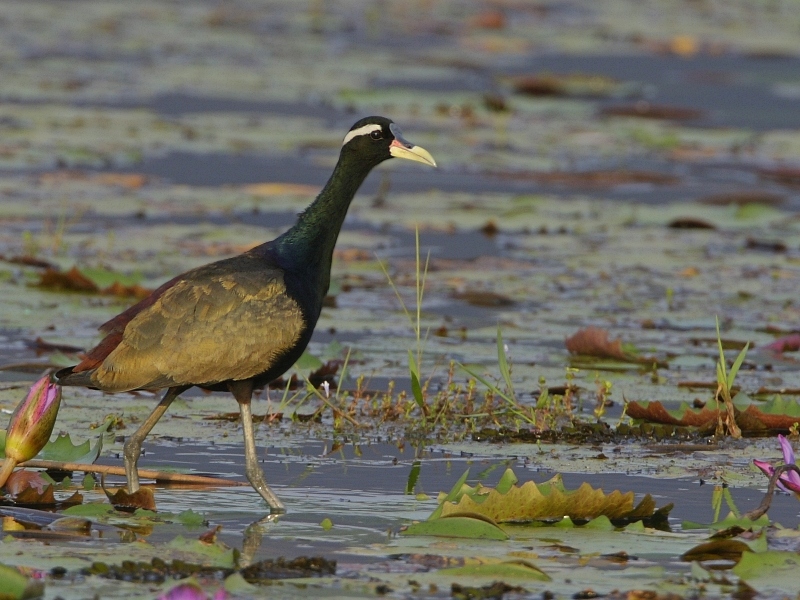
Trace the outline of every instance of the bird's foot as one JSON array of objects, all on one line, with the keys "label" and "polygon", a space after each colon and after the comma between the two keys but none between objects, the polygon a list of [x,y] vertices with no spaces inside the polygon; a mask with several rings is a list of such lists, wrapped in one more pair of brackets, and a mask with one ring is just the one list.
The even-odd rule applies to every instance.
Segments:
[{"label": "bird's foot", "polygon": [[246,468],[246,475],[248,480],[252,486],[267,503],[272,514],[279,514],[287,512],[285,506],[282,502],[266,483],[265,477],[263,472],[257,465],[252,468]]}]

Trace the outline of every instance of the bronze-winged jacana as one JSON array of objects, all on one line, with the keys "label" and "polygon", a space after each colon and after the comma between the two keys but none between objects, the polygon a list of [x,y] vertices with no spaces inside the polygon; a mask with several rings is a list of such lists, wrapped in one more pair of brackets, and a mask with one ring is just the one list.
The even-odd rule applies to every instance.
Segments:
[{"label": "bronze-winged jacana", "polygon": [[143,441],[175,398],[191,387],[230,391],[239,404],[245,445],[246,477],[275,513],[285,511],[283,504],[268,486],[257,458],[250,405],[254,388],[263,387],[286,372],[305,350],[319,317],[329,286],[334,246],[353,197],[372,168],[394,156],[437,166],[429,152],[406,141],[392,120],[373,116],[358,121],[345,136],[339,158],[330,178],[314,202],[300,215],[296,224],[279,237],[239,255],[190,270],[161,285],[152,294],[99,327],[105,338],[77,365],[55,372],[54,381],[62,386],[85,386],[109,392],[167,389],[159,404],[124,445],[124,459],[129,493],[139,489],[137,466]]}]

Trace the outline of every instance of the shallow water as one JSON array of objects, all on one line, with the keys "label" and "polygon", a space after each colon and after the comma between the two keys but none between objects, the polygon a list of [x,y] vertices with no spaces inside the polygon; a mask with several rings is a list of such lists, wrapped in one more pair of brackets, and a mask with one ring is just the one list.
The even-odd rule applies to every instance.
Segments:
[{"label": "shallow water", "polygon": [[[354,350],[348,389],[363,374],[370,389],[411,392],[406,355],[417,341],[375,257],[385,260],[402,297],[413,307],[414,225],[421,225],[420,254],[432,257],[421,315],[429,335],[422,369],[436,390],[453,360],[476,365],[492,381],[499,381],[495,337],[502,328],[519,397],[529,402],[543,383],[558,385],[574,375],[585,419],[592,413],[598,384],[613,383],[605,422],[617,423],[625,400],[661,400],[669,407],[710,400],[711,391],[679,384],[713,381],[717,349],[714,315],[720,316],[723,339],[752,344],[738,381],[745,393],[800,388],[796,357],[759,351],[779,333],[796,330],[800,248],[798,168],[800,109],[796,6],[693,3],[503,4],[505,20],[499,29],[475,24],[496,6],[452,0],[408,5],[348,3],[287,4],[148,4],[134,10],[115,3],[14,3],[0,24],[7,82],[0,94],[0,255],[33,253],[66,269],[74,265],[132,277],[151,288],[190,267],[239,251],[285,230],[329,175],[344,130],[364,114],[389,114],[441,163],[438,171],[398,165],[372,173],[353,204],[339,248],[358,252],[337,257],[334,268],[335,307],[326,307],[310,350],[320,357],[333,341]],[[555,574],[553,585],[524,584],[563,594],[678,585],[676,594],[728,597],[727,584],[698,579],[676,557],[708,535],[681,530],[683,520],[711,522],[713,487],[725,483],[741,512],[758,505],[766,480],[751,467],[752,458],[781,459],[774,437],[733,442],[696,439],[684,450],[673,440],[640,439],[613,444],[499,445],[459,438],[402,445],[403,430],[335,432],[329,422],[314,427],[286,424],[258,430],[258,445],[269,480],[290,511],[266,524],[264,502],[249,488],[155,488],[160,512],[200,511],[229,546],[250,552],[249,560],[319,554],[339,559],[338,579],[314,588],[291,588],[294,596],[375,596],[377,581],[393,586],[395,597],[444,596],[453,581],[420,564],[418,556],[527,558]],[[659,506],[673,501],[672,538],[628,532],[520,532],[507,544],[396,537],[401,526],[429,517],[439,491],[447,491],[469,466],[472,482],[495,484],[506,467],[540,483],[559,471],[569,489],[581,484],[653,494]],[[126,299],[45,292],[34,287],[39,270],[0,262],[0,363],[34,363],[0,372],[0,403],[9,412],[47,361],[70,359],[32,351],[35,337],[88,348],[97,341],[96,326],[131,303]],[[242,480],[243,456],[236,424],[201,419],[235,407],[230,397],[191,392],[174,406],[147,442],[141,467],[180,468]],[[152,397],[67,390],[58,427],[86,440],[107,413],[127,420],[99,461],[119,466],[122,440],[153,405]],[[667,368],[576,361],[565,349],[564,339],[591,324],[669,364]],[[601,75],[617,79],[617,91],[534,98],[512,91],[514,75]],[[629,547],[642,556],[639,566],[595,577],[592,565],[554,562],[540,536],[574,544],[584,560]],[[603,110],[639,103],[697,110],[696,118],[679,121],[608,117]],[[200,531],[170,523],[142,535],[158,555],[179,534],[196,539]],[[772,521],[794,529],[800,516],[795,498],[777,494],[770,512]],[[156,588],[109,589],[92,579],[85,587],[105,595],[155,597]],[[311,186],[303,191],[252,193],[242,186],[267,182]],[[72,587],[48,580],[48,596],[82,597],[84,581]],[[56,547],[76,571],[80,542]],[[25,565],[30,544],[4,561]],[[707,229],[673,229],[674,220],[687,219]],[[114,546],[121,559],[146,544]],[[141,183],[113,179],[119,173],[142,174]],[[80,561],[106,555],[100,543]],[[34,563],[52,549],[42,544],[32,554]],[[95,489],[86,498],[105,501]]]}]

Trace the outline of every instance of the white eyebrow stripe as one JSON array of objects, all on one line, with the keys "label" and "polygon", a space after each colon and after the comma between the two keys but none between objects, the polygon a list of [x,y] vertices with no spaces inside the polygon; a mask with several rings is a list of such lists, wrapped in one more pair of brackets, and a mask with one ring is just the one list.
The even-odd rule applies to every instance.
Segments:
[{"label": "white eyebrow stripe", "polygon": [[382,130],[382,126],[378,124],[368,124],[357,129],[350,131],[345,137],[342,145],[345,145],[355,137],[372,133],[373,131]]}]

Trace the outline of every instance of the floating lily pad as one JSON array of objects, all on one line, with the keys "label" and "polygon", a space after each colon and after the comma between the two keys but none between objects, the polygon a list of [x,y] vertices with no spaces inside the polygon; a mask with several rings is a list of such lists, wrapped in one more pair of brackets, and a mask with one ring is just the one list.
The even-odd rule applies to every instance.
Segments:
[{"label": "floating lily pad", "polygon": [[508,535],[494,523],[484,517],[478,518],[467,516],[451,516],[412,524],[402,531],[403,535],[422,535],[442,537],[503,540],[508,539]]},{"label": "floating lily pad", "polygon": [[530,562],[518,560],[520,561],[490,562],[440,570],[439,575],[445,577],[466,577],[520,580],[551,581],[551,577]]}]

